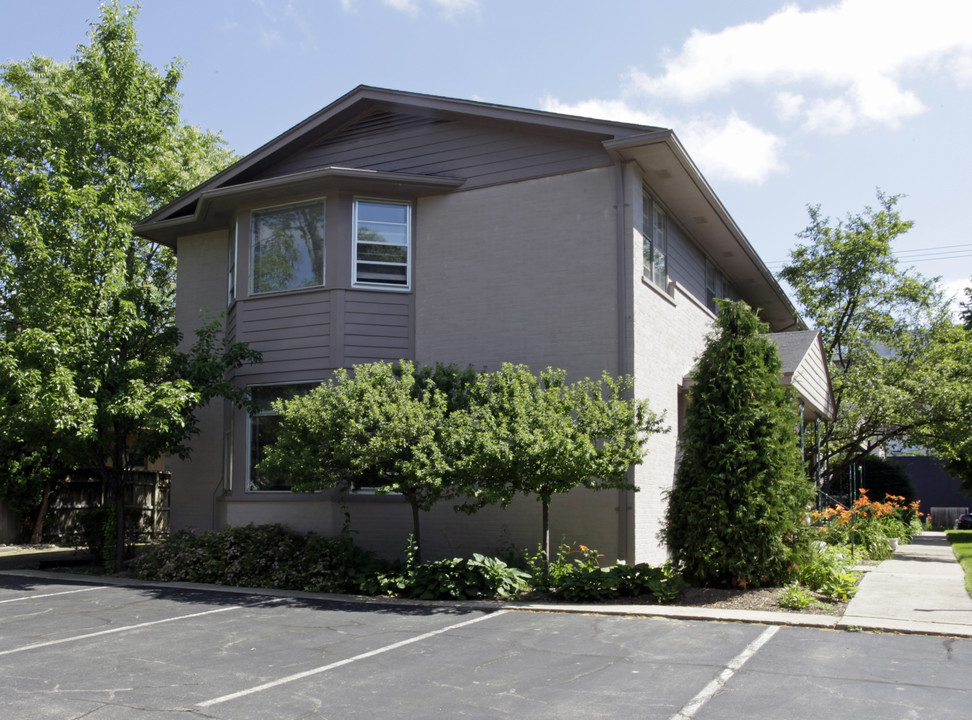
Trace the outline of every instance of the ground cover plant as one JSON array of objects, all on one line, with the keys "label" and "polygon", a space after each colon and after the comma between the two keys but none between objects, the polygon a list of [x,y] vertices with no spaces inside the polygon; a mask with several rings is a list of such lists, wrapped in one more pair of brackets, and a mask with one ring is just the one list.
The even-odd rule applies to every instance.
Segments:
[{"label": "ground cover plant", "polygon": [[946,536],[952,546],[953,551],[964,571],[966,588],[970,595],[972,595],[972,531],[953,530],[947,531]]},{"label": "ground cover plant", "polygon": [[563,542],[549,568],[542,548],[535,553],[519,553],[507,560],[475,553],[471,558],[451,558],[420,562],[414,537],[409,538],[402,561],[384,561],[354,545],[347,533],[331,538],[294,532],[281,525],[246,526],[229,527],[214,531],[180,531],[145,549],[130,565],[132,575],[143,580],[197,582],[236,586],[403,597],[427,600],[503,599],[556,599],[574,602],[588,602],[633,596],[661,603],[674,601],[686,584],[669,568],[646,565],[600,567],[598,552],[582,545],[575,547]]}]

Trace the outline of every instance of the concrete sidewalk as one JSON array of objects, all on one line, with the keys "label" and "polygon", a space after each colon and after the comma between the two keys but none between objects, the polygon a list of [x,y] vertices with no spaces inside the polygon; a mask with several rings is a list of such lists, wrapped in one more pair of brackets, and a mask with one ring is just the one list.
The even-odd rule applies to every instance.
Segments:
[{"label": "concrete sidewalk", "polygon": [[899,546],[893,558],[882,562],[865,575],[837,627],[972,637],[972,601],[965,587],[964,572],[956,559],[944,532],[926,532],[914,538],[912,544]]}]

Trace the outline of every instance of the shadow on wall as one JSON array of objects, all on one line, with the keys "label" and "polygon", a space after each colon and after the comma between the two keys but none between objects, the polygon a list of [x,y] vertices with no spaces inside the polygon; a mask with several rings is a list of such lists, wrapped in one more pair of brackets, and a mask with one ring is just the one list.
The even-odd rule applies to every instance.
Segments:
[{"label": "shadow on wall", "polygon": [[943,470],[941,461],[937,458],[929,456],[888,456],[888,460],[900,464],[908,474],[920,505],[920,512],[929,513],[932,508],[963,508],[972,507],[972,499],[962,491],[960,480],[949,475]]}]

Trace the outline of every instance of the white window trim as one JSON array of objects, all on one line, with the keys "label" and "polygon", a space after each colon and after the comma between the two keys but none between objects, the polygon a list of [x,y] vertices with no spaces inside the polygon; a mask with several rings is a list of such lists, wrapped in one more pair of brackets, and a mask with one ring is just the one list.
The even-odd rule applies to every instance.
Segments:
[{"label": "white window trim", "polygon": [[[411,272],[413,252],[412,245],[412,203],[408,201],[394,200],[383,198],[356,196],[352,202],[352,241],[351,268],[351,286],[357,288],[364,288],[379,289],[385,291],[393,291],[406,292],[411,290]],[[393,205],[403,206],[407,209],[406,222],[406,246],[407,260],[405,264],[406,270],[406,281],[405,285],[390,283],[359,281],[357,277],[358,255],[358,202],[369,202]]]},{"label": "white window trim", "polygon": [[[654,286],[660,288],[665,292],[669,291],[670,277],[668,270],[669,259],[668,244],[669,225],[671,221],[671,215],[666,208],[661,205],[653,195],[649,192],[647,187],[643,185],[641,189],[642,208],[640,225],[635,228],[642,240],[642,279]],[[662,254],[665,259],[665,276],[660,282],[655,279],[656,270],[654,266],[654,249],[660,245],[663,249]],[[656,207],[664,215],[665,219],[663,230],[664,238],[660,240],[655,237],[655,219],[654,215]],[[650,275],[645,275],[643,243],[645,239],[650,241],[653,252],[649,265]],[[648,217],[645,216],[644,205],[644,197],[649,200]],[[644,230],[648,230],[649,234],[645,234]]]}]

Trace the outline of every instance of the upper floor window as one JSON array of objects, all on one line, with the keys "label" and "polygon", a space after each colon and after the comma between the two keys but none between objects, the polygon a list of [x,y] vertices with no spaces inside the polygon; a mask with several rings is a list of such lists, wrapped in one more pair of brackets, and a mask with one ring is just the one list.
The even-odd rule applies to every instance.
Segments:
[{"label": "upper floor window", "polygon": [[256,294],[324,285],[325,243],[325,201],[321,199],[313,201],[252,212],[250,292]]},{"label": "upper floor window", "polygon": [[378,285],[408,288],[410,281],[409,269],[411,209],[408,203],[359,199],[354,201],[354,261],[353,282],[357,285]]},{"label": "upper floor window", "polygon": [[667,288],[667,217],[665,213],[653,200],[647,192],[643,190],[642,203],[642,211],[640,231],[643,239],[643,273],[644,277],[663,288]]}]

